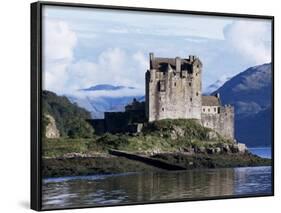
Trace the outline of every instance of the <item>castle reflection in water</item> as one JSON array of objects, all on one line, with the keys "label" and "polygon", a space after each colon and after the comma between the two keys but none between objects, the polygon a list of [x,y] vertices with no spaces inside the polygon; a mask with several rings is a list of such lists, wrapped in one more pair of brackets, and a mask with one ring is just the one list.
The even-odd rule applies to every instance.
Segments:
[{"label": "castle reflection in water", "polygon": [[121,204],[143,202],[152,202],[170,200],[193,199],[207,198],[236,195],[247,195],[272,194],[271,175],[271,167],[249,167],[247,168],[236,168],[214,169],[173,172],[141,173],[132,173],[126,174],[108,175],[73,177],[70,179],[65,178],[53,179],[45,179],[43,185],[43,209],[72,207],[91,206]]}]

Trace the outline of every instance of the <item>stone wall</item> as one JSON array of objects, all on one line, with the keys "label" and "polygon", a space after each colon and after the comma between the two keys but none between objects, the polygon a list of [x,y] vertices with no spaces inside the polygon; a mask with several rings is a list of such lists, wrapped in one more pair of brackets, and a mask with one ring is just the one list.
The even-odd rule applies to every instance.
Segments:
[{"label": "stone wall", "polygon": [[231,106],[222,106],[224,107],[220,107],[220,113],[215,114],[207,113],[202,113],[201,118],[201,122],[204,127],[206,127],[210,128],[214,130],[220,134],[224,137],[230,139],[234,139],[234,108]]},{"label": "stone wall", "polygon": [[103,119],[87,119],[86,121],[94,128],[95,132],[95,134],[103,134],[105,131],[105,120]]},{"label": "stone wall", "polygon": [[144,102],[139,102],[135,100],[134,100],[132,104],[127,105],[125,108],[125,112],[105,112],[104,115],[104,119],[91,119],[87,120],[93,127],[94,128],[96,133],[98,134],[102,134],[106,132],[114,133],[118,133],[131,132],[131,133],[140,132],[142,129],[143,123],[147,122],[146,121],[144,105],[145,105]]}]

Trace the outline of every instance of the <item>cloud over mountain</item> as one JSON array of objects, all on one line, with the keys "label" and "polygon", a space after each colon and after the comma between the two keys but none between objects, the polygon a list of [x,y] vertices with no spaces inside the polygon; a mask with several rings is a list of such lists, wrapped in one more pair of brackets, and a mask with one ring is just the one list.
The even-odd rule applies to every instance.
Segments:
[{"label": "cloud over mountain", "polygon": [[248,21],[242,20],[244,21],[236,21],[231,24],[227,25],[224,29],[224,33],[225,39],[230,49],[238,54],[243,56],[249,60],[255,65],[268,62],[271,62],[271,31],[270,26],[267,22],[259,21]]},{"label": "cloud over mountain", "polygon": [[[44,12],[43,50],[44,72],[44,88],[60,94],[70,93],[82,88],[86,88],[98,84],[106,84],[130,86],[144,89],[144,76],[148,66],[148,52],[154,52],[156,57],[187,57],[191,54],[199,56],[203,63],[204,68],[203,83],[204,88],[217,80],[221,76],[233,76],[242,70],[254,65],[269,62],[271,49],[270,36],[271,29],[270,21],[230,18],[184,16],[143,13],[136,15],[125,11],[114,13],[108,11],[86,10],[82,9],[74,10],[63,8],[56,10],[50,7],[45,7]],[[152,19],[153,23],[147,24]]]}]

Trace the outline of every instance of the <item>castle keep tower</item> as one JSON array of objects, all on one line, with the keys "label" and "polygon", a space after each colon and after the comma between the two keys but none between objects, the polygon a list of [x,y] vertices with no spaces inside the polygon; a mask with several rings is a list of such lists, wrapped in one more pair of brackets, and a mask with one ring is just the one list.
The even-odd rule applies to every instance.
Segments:
[{"label": "castle keep tower", "polygon": [[201,119],[202,99],[201,90],[202,92],[201,84],[202,64],[198,57],[193,56],[189,56],[189,58],[183,59],[178,57],[174,58],[166,58],[154,57],[154,53],[150,53],[150,68],[146,73],[146,116],[149,121],[164,119],[168,118],[173,119],[179,118],[196,119]]}]

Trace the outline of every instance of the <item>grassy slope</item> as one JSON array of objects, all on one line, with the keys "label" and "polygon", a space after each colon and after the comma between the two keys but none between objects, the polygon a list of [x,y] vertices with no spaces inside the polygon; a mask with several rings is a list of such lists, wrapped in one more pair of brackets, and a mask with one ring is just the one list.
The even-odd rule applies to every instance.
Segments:
[{"label": "grassy slope", "polygon": [[101,136],[97,136],[89,139],[72,139],[68,138],[52,139],[43,139],[43,155],[46,157],[58,157],[64,154],[73,152],[80,153],[107,152],[108,149],[115,149],[133,152],[175,152],[187,147],[198,147],[202,146],[207,147],[215,147],[220,146],[225,143],[231,143],[231,141],[226,140],[217,134],[215,138],[210,139],[208,135],[211,130],[202,126],[193,120],[180,119],[174,120],[168,119],[164,120],[153,122],[144,127],[143,132],[135,135],[129,134],[111,134],[107,133]]},{"label": "grassy slope", "polygon": [[[243,155],[239,154],[203,154],[187,155],[180,152],[189,147],[197,148],[195,147],[221,147],[226,143],[230,144],[233,142],[225,139],[218,135],[214,138],[210,139],[209,134],[211,130],[203,127],[194,121],[178,119],[179,120],[164,120],[151,123],[145,127],[143,132],[137,135],[123,134],[106,134],[88,139],[72,139],[68,138],[52,139],[43,139],[43,176],[48,177],[71,175],[82,175],[102,173],[111,173],[145,171],[153,171],[159,169],[138,162],[119,157],[114,157],[107,154],[108,149],[116,149],[134,152],[153,154],[153,157],[175,164],[186,167],[187,169],[202,168],[216,168],[246,166],[253,166],[270,165],[271,161],[247,153]],[[88,154],[88,157],[65,158],[64,155],[69,153]]]}]

